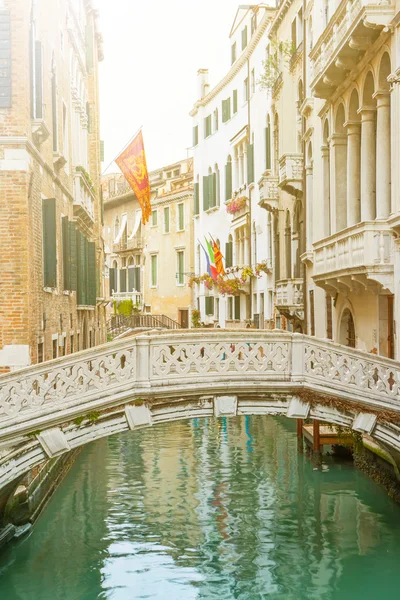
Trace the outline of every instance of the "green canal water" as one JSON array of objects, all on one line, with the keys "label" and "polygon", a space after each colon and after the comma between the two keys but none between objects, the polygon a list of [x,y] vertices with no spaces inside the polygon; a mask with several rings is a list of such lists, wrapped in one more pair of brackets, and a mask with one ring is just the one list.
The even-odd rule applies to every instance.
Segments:
[{"label": "green canal water", "polygon": [[296,437],[291,421],[267,417],[253,417],[227,420],[198,420],[164,425],[96,442],[84,450],[28,537],[0,553],[0,600],[127,600],[146,599],[169,600],[278,600],[370,600],[400,598],[400,507],[393,503],[380,488],[348,464],[327,462],[317,471],[307,457],[298,454]]}]

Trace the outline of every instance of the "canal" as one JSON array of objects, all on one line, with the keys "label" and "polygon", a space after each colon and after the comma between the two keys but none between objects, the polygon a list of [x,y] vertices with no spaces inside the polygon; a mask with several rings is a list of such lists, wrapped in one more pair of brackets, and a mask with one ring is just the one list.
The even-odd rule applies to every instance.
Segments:
[{"label": "canal", "polygon": [[169,600],[276,600],[371,600],[400,597],[400,507],[388,498],[385,491],[347,463],[336,463],[328,458],[318,471],[306,456],[298,454],[296,437],[292,421],[268,417],[252,417],[226,420],[198,420],[169,424],[96,442],[83,451],[28,537],[9,547],[0,554],[0,598],[6,600],[127,600],[146,599]]}]

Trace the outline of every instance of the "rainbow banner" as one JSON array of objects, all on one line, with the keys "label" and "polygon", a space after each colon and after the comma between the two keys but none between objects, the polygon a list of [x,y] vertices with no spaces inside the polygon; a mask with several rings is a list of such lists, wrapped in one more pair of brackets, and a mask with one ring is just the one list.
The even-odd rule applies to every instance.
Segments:
[{"label": "rainbow banner", "polygon": [[209,257],[210,261],[211,277],[215,280],[217,279],[218,273],[216,266],[215,261],[214,251],[212,245],[206,237],[205,240],[207,247]]},{"label": "rainbow banner", "polygon": [[151,206],[151,193],[142,133],[141,130],[139,133],[124,151],[120,155],[115,161],[122,172],[137,198],[141,207],[142,213],[142,220],[143,224],[147,223],[150,217],[152,211]]}]

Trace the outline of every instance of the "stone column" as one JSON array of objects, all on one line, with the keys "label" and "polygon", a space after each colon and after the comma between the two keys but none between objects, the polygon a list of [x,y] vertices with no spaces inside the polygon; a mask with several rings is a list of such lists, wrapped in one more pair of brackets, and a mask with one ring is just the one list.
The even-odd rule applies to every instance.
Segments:
[{"label": "stone column", "polygon": [[312,249],[312,244],[314,239],[313,230],[313,168],[312,164],[306,167],[306,197],[307,209],[306,213],[307,217],[307,238],[306,242],[307,246],[307,251]]},{"label": "stone column", "polygon": [[346,122],[347,132],[347,216],[347,226],[355,225],[360,222],[361,216],[360,187],[361,150],[360,142],[361,138],[361,125],[357,122]]},{"label": "stone column", "polygon": [[376,144],[375,121],[375,109],[368,108],[366,109],[360,109],[361,119],[361,221],[375,220],[376,215]]},{"label": "stone column", "polygon": [[347,209],[346,205],[347,201],[347,134],[335,134],[331,135],[331,181],[332,221],[332,233],[335,233],[347,227]]},{"label": "stone column", "polygon": [[330,147],[326,146],[321,147],[322,163],[323,189],[323,229],[322,236],[325,237],[329,236],[331,233],[331,211],[330,188],[330,165],[329,148]]},{"label": "stone column", "polygon": [[376,141],[376,219],[384,219],[389,216],[391,208],[391,147],[390,124],[390,95],[389,91],[378,91],[375,95],[377,102],[377,118]]},{"label": "stone column", "polygon": [[238,189],[239,187],[239,160],[238,155],[235,155],[234,160],[234,165],[233,184],[233,191]]}]

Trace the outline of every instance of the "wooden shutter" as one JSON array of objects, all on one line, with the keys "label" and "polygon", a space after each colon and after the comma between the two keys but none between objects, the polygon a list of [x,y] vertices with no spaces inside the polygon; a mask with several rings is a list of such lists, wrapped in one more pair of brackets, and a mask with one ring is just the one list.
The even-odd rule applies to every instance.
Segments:
[{"label": "wooden shutter", "polygon": [[120,292],[122,292],[122,293],[127,291],[126,287],[127,285],[127,272],[126,274],[127,269],[123,268],[125,269],[120,269],[119,273],[120,277]]},{"label": "wooden shutter", "polygon": [[97,288],[97,284],[96,254],[96,246],[94,242],[88,242],[88,299],[88,305],[92,306],[96,306]]},{"label": "wooden shutter", "polygon": [[56,231],[56,200],[54,199],[44,199],[42,206],[43,245],[43,258],[44,280],[44,287],[57,287],[57,254]]},{"label": "wooden shutter", "polygon": [[238,92],[239,91],[235,90],[233,92],[233,113],[236,114],[238,110]]},{"label": "wooden shutter", "polygon": [[226,100],[227,108],[227,119],[228,121],[231,117],[231,98],[229,98]]},{"label": "wooden shutter", "polygon": [[158,286],[157,285],[157,274],[158,276],[157,269],[157,255],[153,255],[151,258],[151,269],[152,267],[151,276],[151,285],[154,287]]},{"label": "wooden shutter", "polygon": [[116,269],[114,268],[110,268],[109,271],[109,293],[111,297],[114,291],[116,291]]},{"label": "wooden shutter", "polygon": [[193,129],[193,146],[197,146],[198,144],[198,126],[194,126]]},{"label": "wooden shutter", "polygon": [[214,297],[212,296],[209,296],[205,297],[205,311],[207,316],[213,316],[214,314]]},{"label": "wooden shutter", "polygon": [[248,186],[249,184],[254,183],[254,145],[252,144],[248,144],[247,147],[247,182]]},{"label": "wooden shutter", "polygon": [[214,181],[213,174],[208,175],[208,208],[213,208],[211,207],[215,206],[214,201]]},{"label": "wooden shutter", "polygon": [[184,206],[183,204],[179,204],[178,207],[178,227],[181,232],[184,228]]},{"label": "wooden shutter", "polygon": [[203,211],[207,211],[209,207],[209,180],[208,176],[204,176],[203,179]]},{"label": "wooden shutter", "polygon": [[169,220],[169,209],[167,206],[164,210],[164,223],[165,233],[168,233],[170,229]]},{"label": "wooden shutter", "polygon": [[266,169],[269,170],[271,169],[271,130],[270,125],[268,125],[265,130],[266,144]]},{"label": "wooden shutter", "polygon": [[330,294],[326,293],[326,320],[327,338],[331,340],[333,339],[333,330],[332,309],[332,298]]},{"label": "wooden shutter", "polygon": [[88,285],[87,276],[87,240],[84,235],[78,231],[76,232],[77,240],[77,301],[78,305],[83,306],[87,304],[87,289]]},{"label": "wooden shutter", "polygon": [[77,291],[77,248],[76,225],[72,222],[68,222],[69,236],[69,269],[70,285],[69,289],[72,291]]},{"label": "wooden shutter", "polygon": [[310,334],[311,336],[315,336],[315,313],[314,294],[314,290],[310,290],[309,293],[310,313]]},{"label": "wooden shutter", "polygon": [[228,242],[225,246],[225,268],[229,268],[233,266],[233,258],[232,254],[233,248],[233,244],[232,242]]},{"label": "wooden shutter", "polygon": [[141,279],[140,275],[141,275],[140,267],[138,265],[136,268],[135,266],[133,270],[134,272],[134,287],[137,292],[140,292],[141,290]]},{"label": "wooden shutter", "polygon": [[200,184],[196,183],[194,185],[194,214],[197,215],[199,214],[199,185]]},{"label": "wooden shutter", "polygon": [[40,41],[36,41],[35,44],[35,119],[43,119],[43,62],[42,45]]},{"label": "wooden shutter", "polygon": [[234,296],[234,319],[240,321],[241,316],[240,312],[240,296]]},{"label": "wooden shutter", "polygon": [[217,204],[217,174],[215,173],[214,172],[211,176],[212,180],[212,205],[214,208]]},{"label": "wooden shutter", "polygon": [[133,267],[129,267],[128,270],[128,292],[132,292],[135,287],[135,271]]},{"label": "wooden shutter", "polygon": [[225,197],[226,201],[230,201],[232,198],[232,162],[228,162],[225,167],[225,181],[226,195]]},{"label": "wooden shutter", "polygon": [[69,224],[68,217],[62,217],[62,243],[63,265],[63,284],[64,290],[71,290],[70,277],[70,245]]},{"label": "wooden shutter", "polygon": [[222,100],[222,121],[224,124],[227,120],[226,113],[226,100]]}]

